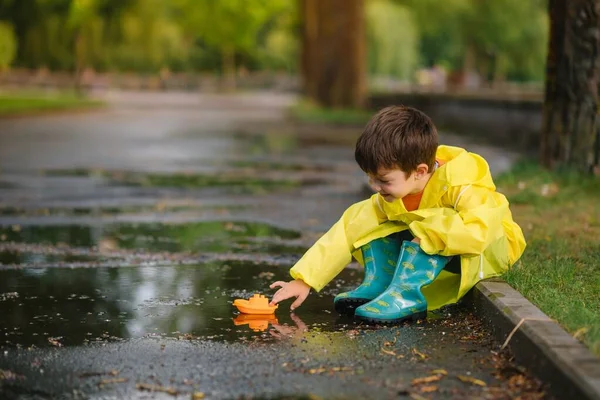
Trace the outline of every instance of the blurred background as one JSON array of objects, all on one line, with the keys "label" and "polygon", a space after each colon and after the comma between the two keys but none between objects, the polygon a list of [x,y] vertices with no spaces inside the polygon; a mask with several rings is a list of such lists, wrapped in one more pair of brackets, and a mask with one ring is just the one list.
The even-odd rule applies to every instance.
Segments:
[{"label": "blurred background", "polygon": [[[600,80],[600,0],[0,0],[0,267],[110,266],[110,274],[91,268],[70,280],[49,268],[38,275],[57,291],[40,295],[40,308],[55,306],[43,296],[71,295],[72,287],[81,286],[80,299],[87,302],[93,292],[123,298],[130,292],[134,303],[177,304],[177,297],[160,301],[161,289],[211,305],[194,311],[196,328],[181,307],[165,310],[164,331],[203,332],[230,310],[229,300],[249,288],[266,291],[271,278],[293,263],[335,221],[347,206],[366,197],[366,179],[353,160],[354,142],[375,110],[394,103],[415,106],[430,115],[438,127],[441,143],[460,146],[486,157],[499,190],[508,196],[514,217],[524,231],[529,245],[521,262],[503,278],[600,355],[600,184],[600,131],[598,127],[598,84]],[[0,292],[13,293],[37,285],[26,268],[0,281]],[[189,269],[121,271],[122,266],[179,264],[214,263],[212,273]],[[122,313],[130,313],[132,332],[111,335],[136,335],[152,324],[126,307],[110,305],[115,320]],[[26,326],[20,309],[7,302],[0,310],[0,327]],[[315,301],[315,313],[304,322],[314,324],[341,284]],[[100,320],[89,323],[102,331],[106,310],[96,310]],[[253,269],[243,273],[235,266],[229,275],[224,264]]]},{"label": "blurred background", "polygon": [[[477,0],[355,0],[346,1],[232,0],[0,0],[0,83],[4,87],[76,88],[85,91],[119,88],[123,89],[213,91],[245,89],[309,90],[310,83],[338,79],[316,75],[364,75],[364,82],[356,83],[349,100],[341,93],[316,95],[330,106],[357,106],[364,104],[366,92],[432,90],[441,91],[480,90],[541,92],[548,38],[547,3],[542,0],[496,0],[492,2]],[[326,70],[333,68],[337,71],[314,72],[315,64]],[[333,86],[327,89],[333,92],[347,90]]]}]

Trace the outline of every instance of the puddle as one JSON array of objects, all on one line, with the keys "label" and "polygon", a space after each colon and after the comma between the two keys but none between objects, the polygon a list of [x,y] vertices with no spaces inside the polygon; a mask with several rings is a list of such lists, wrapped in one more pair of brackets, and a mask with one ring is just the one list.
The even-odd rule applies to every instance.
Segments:
[{"label": "puddle", "polygon": [[[238,340],[264,334],[267,327],[280,324],[293,324],[288,309],[290,303],[284,303],[275,315],[256,318],[240,315],[232,304],[234,298],[248,298],[256,291],[270,296],[274,291],[267,287],[276,279],[289,279],[287,269],[248,263],[213,263],[195,266],[110,268],[35,268],[0,271],[0,346],[63,346],[159,335],[168,337],[225,341]],[[313,294],[303,306],[302,323],[316,330],[336,330],[332,304],[333,294]]]},{"label": "puddle", "polygon": [[187,174],[189,173],[168,174],[150,173],[146,174],[126,171],[91,170],[81,169],[60,170],[43,170],[44,175],[53,176],[80,177],[100,178],[105,179],[114,184],[130,186],[153,187],[172,187],[192,189],[213,188],[223,189],[232,194],[251,194],[255,195],[281,191],[286,191],[307,186],[323,184],[325,180],[300,176],[294,179],[285,180],[258,176],[259,172],[224,171],[217,175]]},{"label": "puddle", "polygon": [[225,206],[207,205],[173,205],[160,201],[153,205],[144,205],[124,207],[59,207],[37,208],[0,207],[0,216],[107,216],[138,213],[156,212],[165,213],[169,212],[173,213],[191,211],[209,210],[217,214],[226,214],[235,210],[244,210],[248,206],[240,205],[229,205]]},{"label": "puddle", "polygon": [[267,161],[234,160],[226,162],[226,165],[236,168],[252,169],[259,171],[287,171],[304,172],[308,171],[315,172],[329,172],[334,170],[334,168],[330,166],[318,165],[314,165],[311,163],[315,160],[307,160],[303,163],[283,163]]},{"label": "puddle", "polygon": [[0,265],[21,265],[44,264],[59,264],[80,263],[101,262],[101,258],[92,256],[73,254],[45,254],[7,250],[5,251],[0,251]]},{"label": "puddle", "polygon": [[0,240],[8,242],[91,248],[95,247],[108,250],[128,249],[155,252],[187,252],[200,253],[204,252],[239,253],[302,254],[306,249],[302,247],[286,244],[285,240],[298,239],[301,235],[295,231],[278,228],[267,224],[252,222],[235,222],[214,221],[183,224],[163,224],[157,223],[135,224],[110,224],[94,226],[71,225],[41,226],[23,226],[17,225],[0,227]]},{"label": "puddle", "polygon": [[[232,262],[216,262],[190,266],[158,266],[99,268],[34,268],[0,271],[0,347],[57,347],[109,342],[142,337],[168,337],[183,340],[209,340],[222,342],[277,339],[300,332],[313,335],[329,332],[354,332],[358,325],[353,320],[338,316],[333,309],[333,296],[345,287],[358,284],[356,271],[345,269],[326,291],[311,294],[296,315],[289,314],[290,301],[283,302],[273,316],[249,316],[240,314],[232,304],[235,298],[249,298],[254,292],[270,296],[275,292],[267,287],[276,280],[289,280],[287,268],[252,263]],[[403,334],[406,341],[413,335],[422,336],[420,324],[415,324]],[[430,318],[435,329],[443,329],[448,318]],[[394,335],[389,329],[374,335],[374,344],[384,336]]]}]

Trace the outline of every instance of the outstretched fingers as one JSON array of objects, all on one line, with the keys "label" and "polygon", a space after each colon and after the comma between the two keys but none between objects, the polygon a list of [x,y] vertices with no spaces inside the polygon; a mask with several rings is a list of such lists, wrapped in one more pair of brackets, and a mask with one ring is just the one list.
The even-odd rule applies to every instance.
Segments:
[{"label": "outstretched fingers", "polygon": [[272,301],[271,299],[270,305],[275,305],[280,302],[282,301],[296,296],[295,294],[289,291],[284,287],[283,287],[277,291],[273,296]]},{"label": "outstretched fingers", "polygon": [[288,282],[281,281],[277,281],[273,283],[269,286],[272,290],[273,289],[277,287],[282,287]]},{"label": "outstretched fingers", "polygon": [[308,291],[307,293],[298,295],[295,301],[291,304],[290,309],[292,311],[299,307],[306,299],[308,296]]}]

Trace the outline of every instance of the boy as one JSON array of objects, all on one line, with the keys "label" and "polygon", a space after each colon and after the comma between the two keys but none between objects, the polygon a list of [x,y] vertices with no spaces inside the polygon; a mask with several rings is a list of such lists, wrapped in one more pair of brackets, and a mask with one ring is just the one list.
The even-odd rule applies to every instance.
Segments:
[{"label": "boy", "polygon": [[328,283],[355,257],[365,268],[365,278],[358,288],[334,297],[335,310],[372,322],[393,323],[424,318],[426,312],[456,302],[480,280],[502,274],[519,259],[526,246],[521,229],[513,220],[506,197],[496,191],[487,162],[480,156],[457,147],[438,146],[437,130],[428,116],[412,107],[392,106],[381,110],[368,123],[356,144],[355,158],[360,168],[368,174],[370,185],[376,193],[369,199],[354,204],[346,210],[339,221],[313,245],[290,270],[293,281],[272,283],[271,288],[280,288],[272,298],[271,305],[295,296],[292,310],[301,305],[313,287],[318,292]]}]

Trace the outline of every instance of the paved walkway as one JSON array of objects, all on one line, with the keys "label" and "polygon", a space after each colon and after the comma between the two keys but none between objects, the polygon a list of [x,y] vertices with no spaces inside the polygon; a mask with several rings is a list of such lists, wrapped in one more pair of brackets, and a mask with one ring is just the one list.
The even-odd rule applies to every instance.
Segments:
[{"label": "paved walkway", "polygon": [[[538,387],[506,359],[494,354],[492,338],[468,312],[459,305],[432,315],[427,322],[400,327],[371,329],[337,317],[331,307],[334,294],[357,283],[361,276],[350,268],[322,292],[314,295],[293,317],[283,303],[275,321],[266,321],[269,330],[251,330],[247,322],[236,326],[231,300],[256,291],[266,293],[273,279],[285,279],[288,265],[352,203],[366,197],[363,175],[353,161],[353,142],[358,129],[319,129],[287,123],[284,112],[294,96],[266,94],[233,96],[110,94],[108,110],[70,116],[61,115],[0,120],[0,263],[0,287],[0,393],[5,398],[149,397],[188,398],[197,391],[211,398],[306,396],[353,398],[392,398],[415,396],[442,398],[509,398],[538,392]],[[515,156],[477,144],[466,147],[487,157],[496,173],[507,167]],[[517,375],[529,385],[516,387],[510,378]],[[448,144],[461,144],[459,137],[442,136]]]}]

